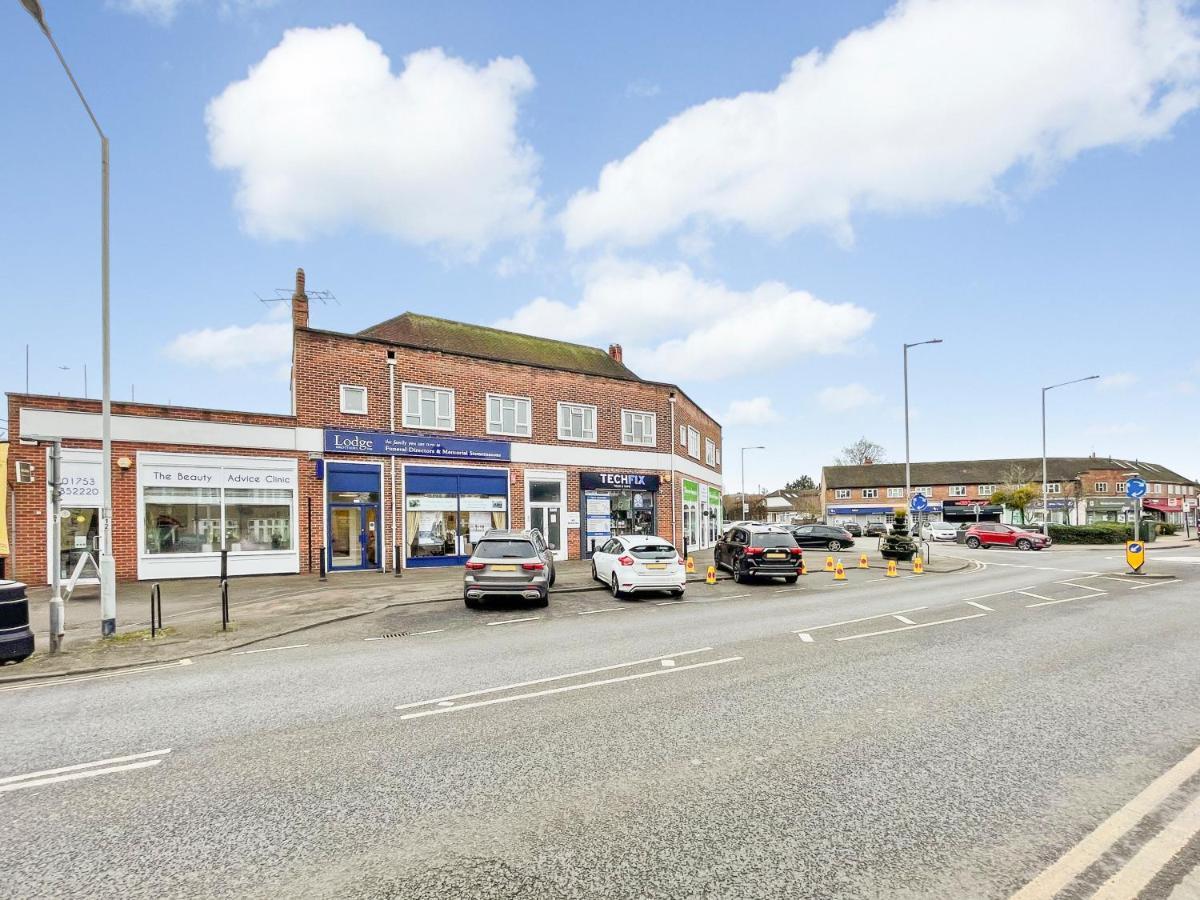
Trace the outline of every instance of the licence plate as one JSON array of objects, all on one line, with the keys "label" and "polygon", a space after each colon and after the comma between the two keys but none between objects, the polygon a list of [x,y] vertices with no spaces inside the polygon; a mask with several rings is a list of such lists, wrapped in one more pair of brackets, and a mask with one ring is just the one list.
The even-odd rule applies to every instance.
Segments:
[{"label": "licence plate", "polygon": [[666,568],[666,564],[662,563],[651,563],[646,565],[646,569],[662,570]]},{"label": "licence plate", "polygon": [[775,552],[765,554],[766,558],[771,559],[786,559],[789,554],[777,552]]},{"label": "licence plate", "polygon": [[493,565],[491,568],[492,571],[515,572],[517,567],[514,565]]}]

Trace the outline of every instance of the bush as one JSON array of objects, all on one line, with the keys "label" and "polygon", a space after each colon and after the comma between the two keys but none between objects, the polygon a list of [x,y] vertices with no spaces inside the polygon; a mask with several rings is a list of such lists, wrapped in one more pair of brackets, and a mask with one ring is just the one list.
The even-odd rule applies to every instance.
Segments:
[{"label": "bush", "polygon": [[1133,526],[1117,523],[1096,523],[1084,526],[1050,525],[1050,536],[1055,543],[1068,544],[1120,544],[1133,539]]},{"label": "bush", "polygon": [[1179,529],[1176,524],[1164,522],[1160,522],[1157,526],[1158,534],[1163,535],[1175,535]]}]

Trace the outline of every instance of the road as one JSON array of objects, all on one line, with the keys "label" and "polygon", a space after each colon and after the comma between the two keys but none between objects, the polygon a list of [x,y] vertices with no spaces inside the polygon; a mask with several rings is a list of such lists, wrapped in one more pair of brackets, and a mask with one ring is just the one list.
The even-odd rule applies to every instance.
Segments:
[{"label": "road", "polygon": [[969,898],[1038,897],[1200,897],[1200,700],[1200,556],[1186,551],[1153,553],[1150,566],[1175,578],[1131,583],[1113,576],[1121,562],[1094,551],[953,550],[975,562],[958,574],[885,579],[880,571],[850,570],[846,585],[812,573],[792,590],[783,584],[692,586],[687,601],[616,601],[601,592],[557,595],[547,611],[518,606],[475,613],[451,603],[405,608],[289,637],[255,650],[142,671],[0,687],[0,807],[7,811],[0,860],[8,895],[27,897],[637,898],[924,897]]}]

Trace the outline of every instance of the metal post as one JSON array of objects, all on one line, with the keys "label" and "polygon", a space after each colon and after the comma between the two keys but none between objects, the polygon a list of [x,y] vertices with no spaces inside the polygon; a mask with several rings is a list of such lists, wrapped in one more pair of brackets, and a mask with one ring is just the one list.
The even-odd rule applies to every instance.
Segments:
[{"label": "metal post", "polygon": [[57,440],[50,443],[47,483],[50,490],[51,504],[51,541],[53,560],[51,567],[51,597],[49,603],[49,652],[56,655],[61,649],[65,632],[64,602],[61,595],[60,572],[61,519],[60,515],[61,497],[61,443]]},{"label": "metal post", "polygon": [[[402,577],[402,566],[401,548],[398,536],[397,490],[396,473],[396,458],[394,454],[390,458],[390,510],[391,532],[393,551],[393,571],[395,577]],[[395,409],[395,376],[396,364],[395,351],[389,351],[388,356],[389,402],[389,431],[395,433],[396,426]]]},{"label": "metal post", "polygon": [[747,448],[743,447],[741,450],[741,483],[742,505],[742,519],[748,519],[748,506],[745,488],[745,452]]},{"label": "metal post", "polygon": [[307,567],[311,573],[312,567],[312,498],[310,496],[306,498],[306,512],[307,526],[306,524],[308,538],[307,543]]},{"label": "metal post", "polygon": [[1046,395],[1048,388],[1043,388],[1041,396],[1042,451],[1043,522],[1043,531],[1045,535],[1049,536],[1048,474],[1046,428]]},{"label": "metal post", "polygon": [[223,578],[220,585],[221,589],[222,625],[222,630],[227,631],[230,618],[229,614],[228,581]]},{"label": "metal post", "polygon": [[224,583],[228,576],[227,562],[228,554],[228,549],[222,549],[220,552],[220,578]]},{"label": "metal post", "polygon": [[325,547],[323,544],[320,549],[319,572],[319,581],[326,581],[326,556]]},{"label": "metal post", "polygon": [[905,490],[906,506],[911,500],[912,493],[911,488],[910,430],[909,423],[908,361],[909,345],[905,343],[903,355],[903,383],[905,438]]}]

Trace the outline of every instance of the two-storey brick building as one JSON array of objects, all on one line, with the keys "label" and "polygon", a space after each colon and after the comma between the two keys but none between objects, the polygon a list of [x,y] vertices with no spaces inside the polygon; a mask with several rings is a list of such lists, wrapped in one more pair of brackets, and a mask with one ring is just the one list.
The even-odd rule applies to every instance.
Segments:
[{"label": "two-storey brick building", "polygon": [[[1046,461],[1050,522],[1082,524],[1105,521],[1128,521],[1134,513],[1134,503],[1125,496],[1127,478],[1139,473],[1148,483],[1149,491],[1143,502],[1144,511],[1162,520],[1181,525],[1189,511],[1194,521],[1198,483],[1155,463],[1093,456],[1068,458],[1051,457]],[[914,462],[911,466],[912,493],[922,493],[929,502],[928,516],[953,522],[1013,520],[1014,512],[989,502],[996,489],[1006,484],[1034,483],[1040,487],[1042,479],[1042,459],[1036,458],[931,462]],[[888,519],[896,506],[906,506],[904,463],[890,463],[849,466],[829,466],[822,469],[822,488],[827,522],[855,521],[861,523]],[[1042,522],[1046,518],[1040,496],[1026,511],[1027,522]]]},{"label": "two-storey brick building", "polygon": [[[223,548],[233,574],[313,571],[323,558],[330,571],[461,564],[483,532],[492,527],[539,527],[561,559],[587,557],[593,545],[614,533],[656,533],[681,545],[705,547],[716,541],[721,515],[721,427],[676,385],[642,379],[624,365],[619,344],[604,350],[407,313],[352,335],[311,327],[302,271],[293,298],[292,414],[278,415],[113,403],[114,550],[119,578],[160,578],[214,575]],[[45,582],[51,565],[88,577],[97,546],[100,472],[98,401],[9,394],[13,536],[10,572],[31,583]],[[58,547],[51,547],[45,447],[22,437],[61,437],[64,448],[63,509]]]}]

